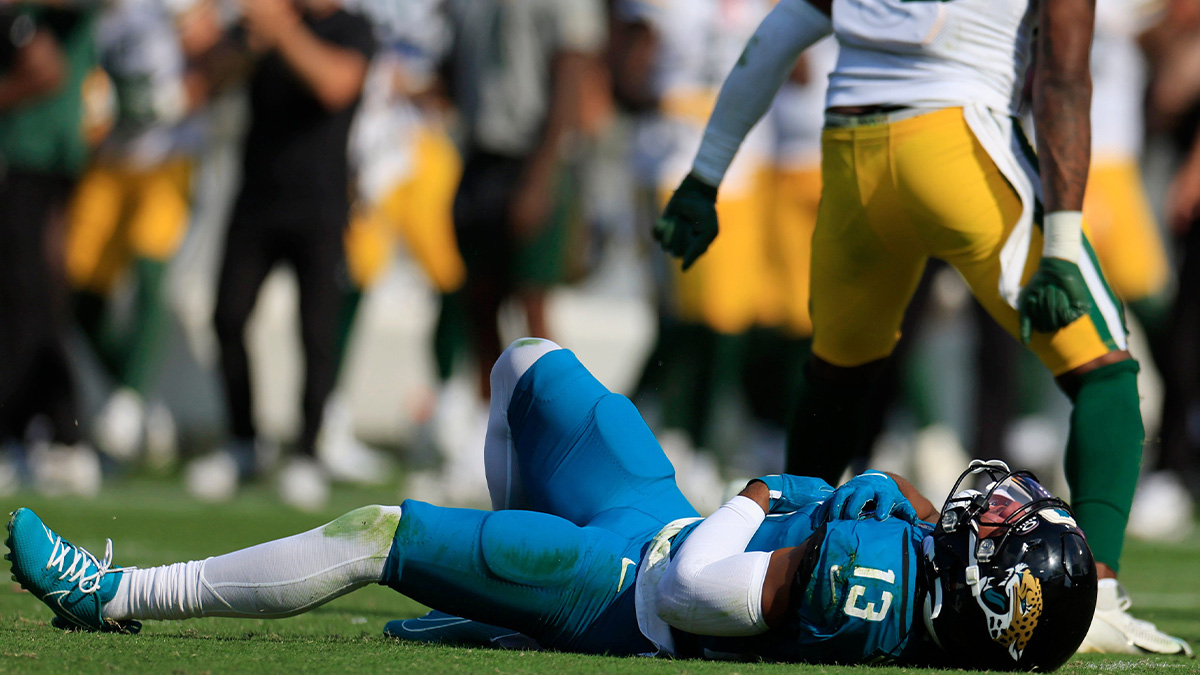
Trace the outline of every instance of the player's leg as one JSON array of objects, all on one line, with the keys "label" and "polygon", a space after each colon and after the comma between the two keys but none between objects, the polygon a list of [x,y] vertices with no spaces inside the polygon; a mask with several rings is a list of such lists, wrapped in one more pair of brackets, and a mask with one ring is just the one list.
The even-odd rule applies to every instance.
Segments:
[{"label": "player's leg", "polygon": [[897,341],[905,308],[917,286],[925,263],[924,251],[903,218],[904,206],[897,200],[889,171],[889,125],[826,129],[823,140],[822,171],[823,191],[812,243],[811,309],[813,326],[813,347],[788,435],[787,472],[816,476],[836,484],[851,458],[875,380]]},{"label": "player's leg", "polygon": [[73,303],[76,319],[108,373],[115,378],[119,375],[119,360],[105,330],[107,301],[113,285],[127,264],[129,251],[119,227],[126,198],[126,189],[129,183],[116,169],[98,164],[89,168],[81,178],[69,202],[67,214],[66,265],[67,278],[74,293]]},{"label": "player's leg", "polygon": [[308,231],[289,252],[288,257],[296,272],[299,289],[299,311],[305,362],[305,380],[302,404],[304,422],[298,451],[310,459],[315,458],[315,448],[326,401],[334,386],[337,374],[337,321],[342,304],[343,295],[339,279],[344,261],[342,227],[335,223],[311,223],[304,226]]},{"label": "player's leg", "polygon": [[633,653],[647,650],[634,618],[633,591],[641,548],[654,531],[641,532],[630,539],[602,528],[578,526],[551,514],[516,510],[493,512],[444,508],[410,500],[402,504],[403,513],[382,582],[420,603],[455,616],[518,631],[545,647],[571,651]]},{"label": "player's leg", "polygon": [[673,467],[633,404],[624,396],[607,391],[567,349],[557,349],[543,355],[517,379],[509,404],[507,417],[519,475],[531,508],[560,516],[576,524],[605,526],[625,534],[648,528],[656,530],[673,519],[697,515],[677,487]]},{"label": "player's leg", "polygon": [[102,561],[50,531],[30,509],[18,509],[9,520],[7,543],[14,576],[23,587],[45,602],[67,626],[89,630],[136,629],[141,619],[182,619],[205,616],[276,618],[298,614],[367,584],[381,581],[401,512],[400,507],[368,506],[351,512],[323,526],[307,532],[214,557],[145,569],[113,567],[111,543]]},{"label": "player's leg", "polygon": [[172,620],[200,617],[280,618],[301,613],[370,583],[383,583],[422,603],[475,620],[506,626],[534,637],[543,645],[573,651],[636,653],[651,649],[638,631],[633,604],[633,591],[642,540],[630,540],[598,528],[580,528],[556,516],[525,511],[490,512],[436,507],[409,500],[399,507],[372,506],[360,508],[314,530],[215,557],[144,569],[112,567],[111,547],[102,561],[53,533],[29,509],[18,509],[9,521],[7,542],[16,580],[55,611],[61,625],[89,630],[137,630],[145,619]]},{"label": "player's leg", "polygon": [[[1121,305],[1107,285],[1087,236],[1086,227],[1080,267],[1089,290],[1089,311],[1084,317],[1052,334],[1035,333],[1030,346],[1072,400],[1073,406],[1066,458],[1067,475],[1075,516],[1086,533],[1102,578],[1114,577],[1118,569],[1126,524],[1138,474],[1143,434],[1136,379],[1137,364],[1128,353]],[[944,125],[941,134],[914,135],[911,166],[903,167],[913,202],[928,209],[944,235],[937,243],[937,254],[956,265],[982,306],[1010,335],[1018,335],[1018,313],[1000,294],[1001,253],[1023,209],[1017,194],[964,122]],[[973,190],[948,189],[943,181],[922,172],[921,156],[938,143],[956,143],[972,149],[945,174],[971,178],[977,184]],[[1121,640],[1140,641],[1154,651],[1183,651],[1182,643],[1160,633],[1116,608],[1115,581],[1110,581],[1115,612],[1128,629]],[[1039,256],[1031,253],[1027,258],[1021,281],[1026,282],[1037,268]],[[1040,229],[1034,229],[1028,251],[1041,251],[1042,244]],[[1019,129],[1014,140],[1020,143]]]},{"label": "player's leg", "polygon": [[502,350],[497,323],[499,308],[510,291],[508,269],[512,255],[512,242],[505,230],[509,197],[520,174],[519,161],[477,153],[467,158],[453,205],[453,215],[456,241],[467,272],[464,290],[472,345],[479,368],[479,389],[481,398],[486,400],[488,393],[488,369]]},{"label": "player's leg", "polygon": [[523,338],[509,346],[495,364],[491,372],[492,402],[485,446],[485,459],[494,508],[531,508],[563,517],[579,525],[591,524],[598,515],[609,510],[626,511],[637,505],[633,528],[660,526],[673,519],[697,515],[675,485],[673,468],[635,408],[626,397],[610,392],[588,372],[573,354],[547,339]]},{"label": "player's leg", "polygon": [[[217,296],[213,320],[221,355],[221,369],[233,440],[248,444],[256,437],[253,420],[249,363],[244,340],[244,330],[262,285],[278,257],[272,234],[267,226],[244,219],[236,219],[230,224],[226,237],[224,254],[218,279]],[[242,466],[243,471],[250,471],[253,466]]]},{"label": "player's leg", "polygon": [[174,159],[139,176],[129,228],[130,246],[134,257],[136,286],[135,308],[127,351],[119,378],[122,384],[141,394],[145,394],[157,369],[160,349],[168,323],[168,310],[163,292],[167,266],[184,239],[189,216],[190,168],[185,159]]}]

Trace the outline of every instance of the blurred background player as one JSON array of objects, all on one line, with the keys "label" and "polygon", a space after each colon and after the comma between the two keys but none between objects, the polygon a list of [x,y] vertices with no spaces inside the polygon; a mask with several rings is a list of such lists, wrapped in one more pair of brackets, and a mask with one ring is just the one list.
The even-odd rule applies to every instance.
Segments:
[{"label": "blurred background player", "polygon": [[1147,98],[1147,125],[1152,133],[1160,163],[1165,156],[1168,170],[1178,169],[1173,177],[1159,173],[1159,186],[1170,180],[1169,189],[1159,194],[1165,203],[1164,214],[1175,255],[1176,276],[1174,304],[1171,308],[1165,339],[1165,362],[1162,372],[1164,395],[1158,447],[1137,497],[1132,522],[1135,533],[1169,539],[1183,537],[1194,525],[1194,505],[1200,498],[1200,352],[1195,345],[1200,344],[1200,233],[1196,223],[1200,198],[1200,155],[1195,148],[1200,123],[1200,4],[1190,0],[1168,0],[1158,22],[1139,37],[1151,65]]},{"label": "blurred background player", "polygon": [[[97,40],[114,112],[112,125],[99,144],[73,196],[70,208],[66,261],[78,321],[115,387],[94,422],[93,435],[100,449],[120,461],[132,460],[146,442],[147,458],[160,466],[170,463],[174,444],[174,425],[170,411],[161,403],[150,404],[169,324],[164,285],[168,265],[185,236],[189,217],[191,159],[202,140],[202,121],[185,119],[203,100],[200,83],[188,81],[186,59],[176,25],[177,15],[188,10],[159,0],[122,0],[107,6],[97,28]],[[122,281],[133,298],[122,304],[117,297]]]},{"label": "blurred background player", "polygon": [[337,371],[336,328],[344,294],[339,282],[344,257],[342,237],[349,217],[349,184],[346,151],[350,126],[362,89],[375,42],[369,22],[344,10],[334,0],[248,0],[240,5],[244,44],[254,61],[249,83],[250,123],[242,155],[242,182],[227,233],[213,320],[221,348],[221,364],[232,438],[222,451],[197,460],[189,468],[188,487],[199,496],[216,500],[230,496],[239,479],[255,474],[258,455],[249,366],[243,332],[263,281],[278,262],[287,262],[296,274],[299,287],[301,333],[304,346],[303,428],[296,444],[296,453],[279,474],[280,498],[298,508],[320,508],[328,497],[328,475],[315,459],[316,442],[328,394],[333,388]]},{"label": "blurred background player", "polygon": [[[0,3],[0,130],[0,397],[0,444],[18,446],[28,441],[28,461],[36,485],[47,491],[95,494],[101,486],[99,459],[81,437],[75,379],[64,341],[69,312],[62,259],[63,220],[70,191],[86,162],[87,151],[82,122],[82,84],[96,63],[94,34],[98,5],[91,2]],[[0,449],[0,484],[15,484],[20,458]]]},{"label": "blurred background player", "polygon": [[489,366],[501,352],[498,322],[501,307],[512,300],[523,313],[527,334],[546,337],[548,332],[545,310],[545,291],[563,280],[567,237],[566,220],[560,211],[564,153],[573,131],[580,129],[589,83],[597,70],[606,34],[606,11],[601,0],[452,0],[446,5],[454,42],[446,66],[450,96],[460,116],[460,141],[464,165],[454,204],[455,235],[467,270],[465,293],[473,351],[478,369],[478,397],[487,401]]},{"label": "blurred background player", "polygon": [[[718,206],[732,236],[711,248],[712,258],[705,258],[685,274],[671,261],[653,260],[660,313],[656,345],[646,361],[635,399],[643,406],[655,400],[661,411],[661,421],[654,426],[679,474],[682,488],[691,500],[711,499],[720,480],[712,452],[722,449],[717,414],[739,395],[748,332],[759,319],[766,264],[765,223],[770,195],[770,134],[766,125],[757,126],[732,168]],[[771,6],[766,0],[703,1],[667,0],[623,2],[620,19],[637,26],[636,41],[623,45],[627,53],[647,52],[653,55],[639,72],[631,68],[617,75],[624,88],[646,91],[656,105],[653,113],[639,115],[630,150],[639,184],[653,195],[655,211],[666,201],[670,190],[686,173],[724,76],[736,61],[746,41]],[[630,77],[643,77],[644,84],[630,85]],[[699,501],[702,509],[718,506]]]},{"label": "blurred background player", "polygon": [[[408,0],[400,2],[358,2],[357,6],[374,24],[381,47],[371,65],[350,140],[356,199],[345,240],[349,285],[339,329],[339,363],[344,363],[351,338],[351,329],[364,293],[373,288],[393,261],[393,244],[399,239],[441,301],[430,346],[439,385],[446,385],[465,352],[467,338],[462,293],[466,271],[456,243],[451,210],[461,171],[460,156],[447,131],[449,113],[436,69],[449,44],[449,29],[436,1]],[[363,463],[350,460],[364,455],[352,433],[351,409],[339,387],[329,399],[317,451],[333,472],[381,478],[378,458]],[[432,425],[445,398],[442,391],[430,394],[420,414]],[[410,471],[431,458],[408,456]],[[446,450],[461,444],[442,438],[435,445]],[[443,484],[438,476],[438,490],[462,483],[451,480]],[[439,424],[433,433],[455,434]],[[474,386],[463,397],[474,402]]]}]

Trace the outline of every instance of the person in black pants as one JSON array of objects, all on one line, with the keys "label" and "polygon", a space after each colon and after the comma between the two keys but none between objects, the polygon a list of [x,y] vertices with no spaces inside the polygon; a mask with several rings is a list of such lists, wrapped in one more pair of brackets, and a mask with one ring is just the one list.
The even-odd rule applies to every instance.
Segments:
[{"label": "person in black pants", "polygon": [[28,442],[27,465],[36,488],[48,492],[93,495],[101,488],[101,464],[92,449],[84,443],[78,425],[79,411],[74,378],[65,343],[69,315],[60,238],[64,207],[87,156],[81,121],[83,77],[95,63],[92,35],[96,8],[65,3],[58,7],[0,2],[0,495],[16,486],[20,452],[8,453]]},{"label": "person in black pants", "polygon": [[296,454],[280,475],[281,498],[297,508],[320,509],[328,496],[328,479],[315,458],[315,445],[325,402],[336,378],[336,333],[342,298],[340,283],[343,254],[342,233],[348,219],[348,171],[346,152],[349,130],[375,44],[369,22],[340,8],[335,0],[242,0],[244,38],[250,50],[259,54],[250,79],[250,126],[243,153],[243,182],[233,211],[220,273],[214,322],[221,349],[222,372],[228,406],[232,438],[224,452],[197,461],[188,471],[187,484],[197,496],[215,499],[231,496],[237,481],[228,477],[233,466],[241,479],[254,473],[256,432],[252,415],[251,384],[243,332],[263,282],[276,263],[285,262],[293,267],[299,282],[301,329],[305,355],[304,424]]}]

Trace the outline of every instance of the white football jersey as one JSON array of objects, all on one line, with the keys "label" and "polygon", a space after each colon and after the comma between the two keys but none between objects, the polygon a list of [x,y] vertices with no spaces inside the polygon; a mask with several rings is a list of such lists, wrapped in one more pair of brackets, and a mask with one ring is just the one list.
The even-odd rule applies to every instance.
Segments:
[{"label": "white football jersey", "polygon": [[840,51],[836,68],[831,76],[827,106],[897,105],[938,108],[975,103],[1002,114],[1017,114],[1025,73],[1030,60],[1036,0],[833,0],[832,20]]},{"label": "white football jersey", "polygon": [[137,166],[154,166],[172,154],[184,151],[188,135],[177,127],[187,112],[187,96],[184,86],[185,60],[175,27],[170,5],[159,0],[120,0],[107,5],[96,29],[96,42],[102,65],[112,81],[116,95],[117,111],[116,124],[101,146],[100,154]]}]

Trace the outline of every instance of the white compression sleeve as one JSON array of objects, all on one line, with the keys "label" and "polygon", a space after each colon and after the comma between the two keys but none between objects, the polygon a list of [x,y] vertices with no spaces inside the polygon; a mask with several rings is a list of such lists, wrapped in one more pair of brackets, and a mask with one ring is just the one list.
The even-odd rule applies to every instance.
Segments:
[{"label": "white compression sleeve", "polygon": [[103,606],[103,616],[113,619],[181,619],[208,616],[275,618],[295,615],[380,579],[401,514],[399,506],[367,506],[351,512],[323,526],[304,533],[203,560],[124,572],[114,599]]},{"label": "white compression sleeve", "polygon": [[759,505],[747,497],[736,496],[697,526],[668,565],[657,590],[659,617],[676,628],[701,635],[742,636],[763,633],[768,629],[762,613],[762,590],[771,556],[771,552],[745,552],[745,548],[765,518],[765,514]]},{"label": "white compression sleeve", "polygon": [[693,164],[692,173],[710,185],[719,186],[742,141],[766,112],[803,51],[833,31],[831,19],[804,0],[781,0],[764,19],[747,45],[743,54],[723,84],[719,97],[704,134],[700,148]]},{"label": "white compression sleeve", "polygon": [[545,354],[563,348],[552,341],[539,338],[523,338],[515,341],[502,353],[493,366],[490,376],[491,401],[484,448],[485,473],[493,510],[526,508],[527,500],[520,482],[516,455],[513,446],[507,414],[509,405],[517,383],[523,374],[539,359]]}]

